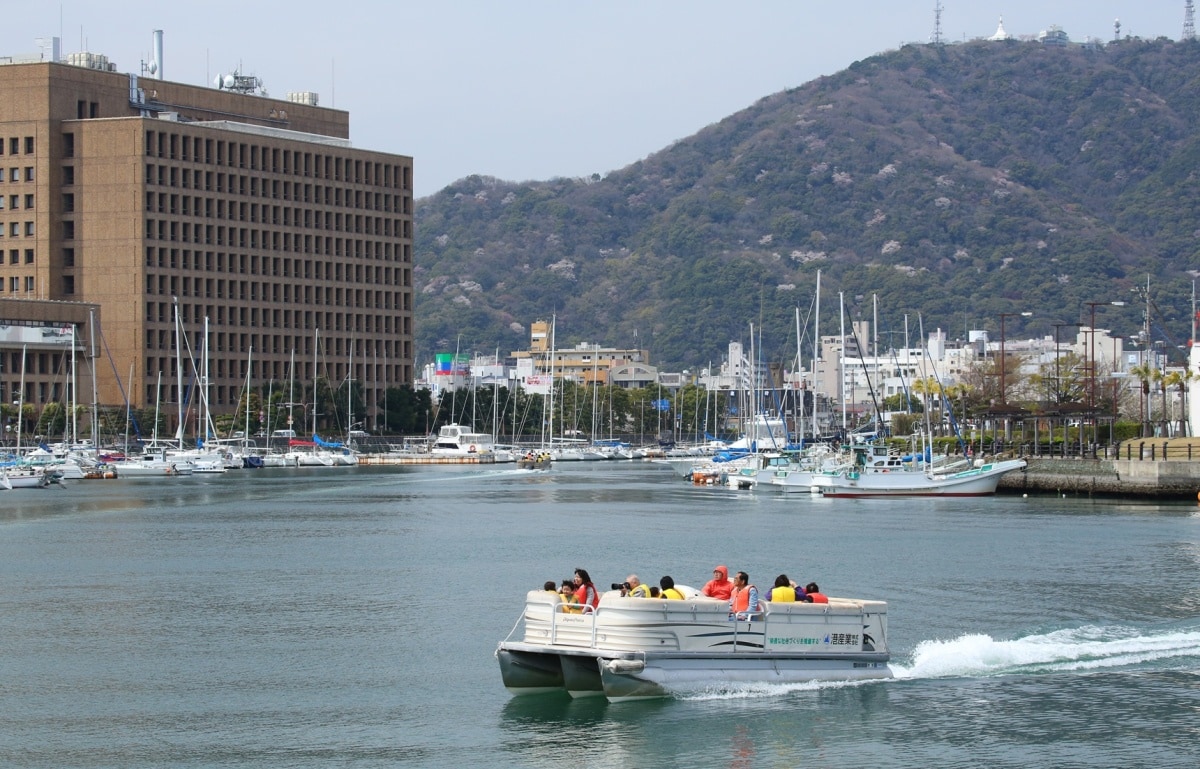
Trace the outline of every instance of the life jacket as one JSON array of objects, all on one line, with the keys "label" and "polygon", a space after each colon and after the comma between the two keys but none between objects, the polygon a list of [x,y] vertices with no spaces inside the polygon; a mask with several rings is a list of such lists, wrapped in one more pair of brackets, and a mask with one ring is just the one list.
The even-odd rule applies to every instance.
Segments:
[{"label": "life jacket", "polygon": [[731,595],[731,607],[734,614],[757,611],[759,607],[749,607],[750,590],[753,586],[748,584],[745,588],[740,589],[735,587]]},{"label": "life jacket", "polygon": [[640,584],[627,593],[627,597],[644,598],[650,598],[650,593],[649,586],[645,584]]},{"label": "life jacket", "polygon": [[829,603],[828,597],[818,592],[807,593],[808,598],[814,603]]},{"label": "life jacket", "polygon": [[574,603],[590,606],[594,609],[598,606],[599,600],[599,595],[593,584],[588,583],[582,585],[576,590]]},{"label": "life jacket", "polygon": [[667,588],[661,592],[661,597],[666,599],[685,600],[683,594],[675,588]]},{"label": "life jacket", "polygon": [[775,586],[771,591],[769,600],[772,602],[796,602],[796,590],[789,586]]}]

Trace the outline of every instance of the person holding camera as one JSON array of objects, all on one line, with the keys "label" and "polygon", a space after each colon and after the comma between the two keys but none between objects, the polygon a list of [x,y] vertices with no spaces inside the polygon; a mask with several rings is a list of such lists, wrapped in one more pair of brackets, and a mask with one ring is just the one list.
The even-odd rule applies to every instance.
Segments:
[{"label": "person holding camera", "polygon": [[649,598],[650,594],[649,586],[641,583],[639,577],[635,574],[629,575],[624,583],[613,583],[611,588],[615,590],[619,590],[622,597]]}]

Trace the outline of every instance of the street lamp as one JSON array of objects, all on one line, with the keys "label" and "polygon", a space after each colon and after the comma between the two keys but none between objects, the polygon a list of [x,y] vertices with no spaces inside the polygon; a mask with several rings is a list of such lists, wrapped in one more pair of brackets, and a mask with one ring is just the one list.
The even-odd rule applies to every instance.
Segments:
[{"label": "street lamp", "polygon": [[1094,415],[1095,404],[1096,365],[1095,348],[1095,339],[1096,333],[1095,320],[1096,306],[1123,306],[1127,303],[1121,299],[1116,301],[1086,302],[1090,309],[1089,370],[1089,394],[1088,407],[1089,415],[1093,422],[1093,441],[1095,441],[1098,426]]},{"label": "street lamp", "polygon": [[1032,312],[1027,312],[1009,313],[1000,313],[1001,328],[1000,349],[1000,406],[1006,405],[1005,344],[1005,321],[1007,317],[1028,317],[1032,315]]}]

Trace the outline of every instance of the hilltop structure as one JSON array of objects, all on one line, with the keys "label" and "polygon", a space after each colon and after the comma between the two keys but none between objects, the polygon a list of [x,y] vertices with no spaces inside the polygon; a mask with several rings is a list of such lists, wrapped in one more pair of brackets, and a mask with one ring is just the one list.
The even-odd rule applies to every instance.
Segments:
[{"label": "hilltop structure", "polygon": [[[79,355],[99,349],[73,309],[48,318],[47,302],[92,304],[101,311],[103,350],[112,359],[79,366],[82,374],[98,370],[96,386],[101,404],[155,405],[159,375],[164,413],[186,396],[179,389],[207,371],[208,403],[214,413],[232,413],[245,386],[290,379],[309,385],[320,376],[335,385],[348,379],[360,386],[371,409],[387,388],[412,382],[412,257],[413,189],[412,158],[352,147],[347,112],[318,106],[317,94],[301,91],[276,100],[243,85],[258,78],[219,76],[216,88],[161,80],[161,37],[156,35],[154,79],[120,72],[105,56],[87,52],[62,57],[56,40],[47,55],[0,58],[0,225],[3,229],[0,298],[38,303],[5,302],[3,323],[11,325],[74,325]],[[11,342],[0,365],[0,395],[9,401],[22,372]],[[32,389],[35,406],[53,397]]]}]

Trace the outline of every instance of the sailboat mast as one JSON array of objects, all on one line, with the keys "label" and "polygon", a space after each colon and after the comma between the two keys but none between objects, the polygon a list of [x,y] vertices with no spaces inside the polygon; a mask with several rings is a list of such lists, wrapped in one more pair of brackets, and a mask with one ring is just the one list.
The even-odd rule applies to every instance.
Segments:
[{"label": "sailboat mast", "polygon": [[803,442],[805,413],[804,409],[802,365],[800,315],[798,305],[795,309],[795,322],[797,338],[796,351],[796,380],[793,388],[794,402],[798,402],[799,422],[797,430],[801,443]]},{"label": "sailboat mast", "polygon": [[173,303],[175,323],[176,358],[177,380],[177,428],[175,438],[178,443],[178,447],[182,449],[182,441],[185,429],[184,423],[183,384],[183,369],[181,359],[182,341],[181,322],[178,298],[173,296]]},{"label": "sailboat mast", "polygon": [[99,440],[98,431],[99,423],[98,410],[96,404],[98,403],[96,362],[97,358],[94,310],[89,310],[89,345],[91,349],[91,354],[90,358],[91,364],[92,405],[91,414],[93,448],[99,448]]},{"label": "sailboat mast", "polygon": [[846,374],[845,356],[845,325],[844,302],[844,293],[839,291],[839,307],[841,350],[839,354],[839,396],[842,406],[842,429],[843,435],[847,434],[847,414],[845,378]]}]

